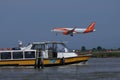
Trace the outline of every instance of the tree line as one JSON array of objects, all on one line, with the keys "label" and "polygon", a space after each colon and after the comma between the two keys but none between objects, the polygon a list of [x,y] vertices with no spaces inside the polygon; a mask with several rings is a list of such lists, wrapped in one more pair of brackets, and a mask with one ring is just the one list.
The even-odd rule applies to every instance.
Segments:
[{"label": "tree line", "polygon": [[120,51],[120,48],[116,49],[107,49],[100,46],[95,47],[97,48],[88,49],[84,46],[83,45],[80,49],[76,49],[75,51],[82,52],[90,51],[94,52],[103,51]]},{"label": "tree line", "polygon": [[75,52],[79,54],[83,53],[81,54],[87,53],[91,53],[92,55],[92,57],[99,58],[113,57],[120,57],[120,48],[116,49],[107,49],[103,48],[100,46],[95,47],[97,48],[88,49],[87,50],[85,46],[82,46],[81,49],[76,49]]}]

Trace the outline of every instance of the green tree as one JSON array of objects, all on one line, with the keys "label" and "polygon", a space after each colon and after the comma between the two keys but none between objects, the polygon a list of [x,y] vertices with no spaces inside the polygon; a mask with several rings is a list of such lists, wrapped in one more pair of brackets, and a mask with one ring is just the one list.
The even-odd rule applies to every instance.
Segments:
[{"label": "green tree", "polygon": [[86,47],[84,46],[82,46],[81,49],[81,51],[86,51]]},{"label": "green tree", "polygon": [[98,46],[97,49],[98,51],[102,51],[102,47],[100,46]]},{"label": "green tree", "polygon": [[120,50],[120,48],[117,49]]},{"label": "green tree", "polygon": [[98,50],[95,48],[93,48],[92,51],[95,52]]}]

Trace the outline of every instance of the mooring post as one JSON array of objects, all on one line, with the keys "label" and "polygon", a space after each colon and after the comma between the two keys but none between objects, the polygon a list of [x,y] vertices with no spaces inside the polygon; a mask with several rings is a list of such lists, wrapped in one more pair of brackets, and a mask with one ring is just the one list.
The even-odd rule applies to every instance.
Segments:
[{"label": "mooring post", "polygon": [[39,54],[38,56],[39,52],[38,53],[39,50],[37,48],[36,52],[36,56],[34,68],[36,69],[38,66],[38,58]]},{"label": "mooring post", "polygon": [[39,70],[39,68],[43,69],[44,67],[44,66],[43,53],[41,49],[37,49],[36,54],[36,58],[34,68],[38,68]]},{"label": "mooring post", "polygon": [[38,60],[37,64],[38,62],[37,66],[38,70],[40,67],[40,62],[41,62],[39,57],[38,56]]},{"label": "mooring post", "polygon": [[61,59],[61,64],[64,65],[65,64],[65,60],[63,56]]},{"label": "mooring post", "polygon": [[42,69],[44,68],[44,61],[43,56],[43,52],[41,52],[40,60],[40,64]]}]

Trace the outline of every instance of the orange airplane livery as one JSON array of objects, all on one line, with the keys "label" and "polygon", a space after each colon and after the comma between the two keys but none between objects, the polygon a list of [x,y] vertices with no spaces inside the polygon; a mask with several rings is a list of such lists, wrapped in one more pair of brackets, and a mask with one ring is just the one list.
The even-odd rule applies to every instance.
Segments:
[{"label": "orange airplane livery", "polygon": [[93,22],[86,28],[79,28],[73,27],[75,28],[53,28],[51,31],[58,33],[56,32],[61,33],[63,33],[63,35],[67,35],[74,36],[72,35],[76,33],[77,34],[87,33],[95,31],[95,27],[94,29],[96,23],[94,22]]}]

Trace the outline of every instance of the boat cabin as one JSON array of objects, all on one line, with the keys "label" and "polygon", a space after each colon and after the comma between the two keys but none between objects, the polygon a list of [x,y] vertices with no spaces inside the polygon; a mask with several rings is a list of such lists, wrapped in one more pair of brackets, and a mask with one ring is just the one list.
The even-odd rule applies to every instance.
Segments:
[{"label": "boat cabin", "polygon": [[24,47],[20,47],[15,49],[15,48],[8,50],[0,50],[0,60],[9,60],[9,59],[11,60],[16,59],[14,60],[19,59],[35,59],[37,54],[35,54],[39,52],[39,56],[41,56],[42,54],[43,58],[58,58],[69,57],[73,57],[78,55],[72,52],[70,52],[70,51],[63,42],[32,42],[34,43],[27,45],[29,46]]},{"label": "boat cabin", "polygon": [[73,57],[78,55],[70,51],[67,47],[64,42],[35,42],[33,43],[32,44],[31,49],[36,50],[41,50],[43,54],[42,54],[44,58],[58,58],[69,57]]}]

